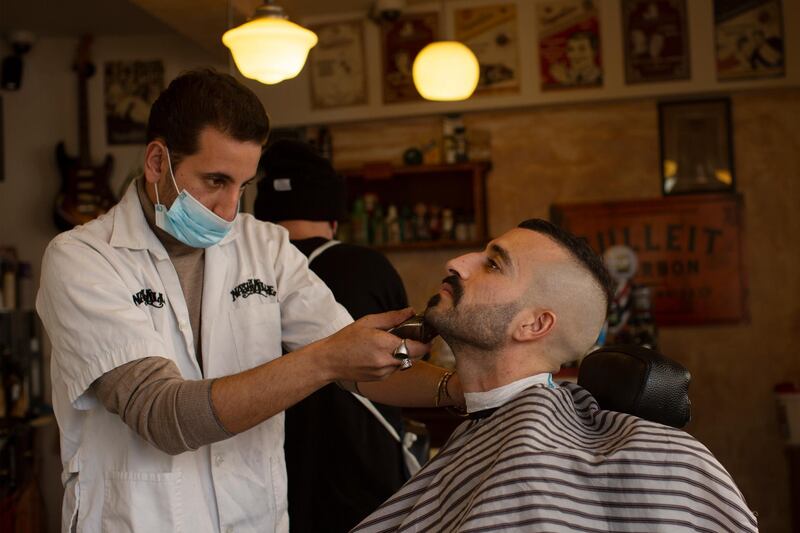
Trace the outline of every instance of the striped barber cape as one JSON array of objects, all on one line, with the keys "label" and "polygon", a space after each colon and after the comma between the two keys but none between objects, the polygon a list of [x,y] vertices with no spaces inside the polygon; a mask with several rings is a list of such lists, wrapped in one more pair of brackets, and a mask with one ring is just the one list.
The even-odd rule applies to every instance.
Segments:
[{"label": "striped barber cape", "polygon": [[697,531],[716,533],[731,531],[757,531],[756,519],[727,471],[702,444],[685,432],[625,414],[601,410],[588,391],[570,382],[553,388],[533,386],[485,418],[470,420],[459,426],[437,456],[430,461],[390,499],[352,531],[357,532],[388,532],[581,531],[596,532],[625,531]]}]

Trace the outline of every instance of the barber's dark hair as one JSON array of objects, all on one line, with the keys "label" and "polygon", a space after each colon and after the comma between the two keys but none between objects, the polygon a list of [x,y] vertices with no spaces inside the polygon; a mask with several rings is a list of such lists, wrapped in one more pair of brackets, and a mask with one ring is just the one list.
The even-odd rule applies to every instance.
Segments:
[{"label": "barber's dark hair", "polygon": [[585,239],[578,238],[566,230],[546,220],[533,218],[521,222],[518,227],[534,231],[546,235],[566,249],[582,266],[588,270],[600,286],[606,298],[606,304],[609,305],[613,298],[615,288],[615,284],[602,260],[591,248]]},{"label": "barber's dark hair", "polygon": [[173,165],[177,166],[181,158],[197,153],[199,134],[204,127],[211,126],[239,141],[265,144],[269,133],[269,120],[263,106],[255,94],[230,75],[205,68],[185,72],[173,80],[152,105],[147,128],[147,143],[162,137],[170,151]]}]

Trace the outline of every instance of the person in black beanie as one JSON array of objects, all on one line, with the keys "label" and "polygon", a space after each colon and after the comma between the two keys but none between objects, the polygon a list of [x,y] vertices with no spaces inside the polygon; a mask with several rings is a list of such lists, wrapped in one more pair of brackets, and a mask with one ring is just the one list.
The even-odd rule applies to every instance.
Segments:
[{"label": "person in black beanie", "polygon": [[[397,490],[418,467],[403,446],[403,426],[400,408],[374,404],[331,383],[287,410],[285,421],[285,452],[288,477],[288,498],[291,533],[348,532]],[[401,279],[389,261],[376,250],[337,242],[334,238],[339,222],[346,217],[346,194],[344,179],[337,174],[330,163],[306,143],[290,140],[278,140],[263,153],[259,167],[264,177],[259,183],[253,214],[259,219],[280,224],[288,229],[291,242],[309,258],[309,266],[330,288],[335,298],[356,319],[369,314],[408,307],[407,296]]]}]

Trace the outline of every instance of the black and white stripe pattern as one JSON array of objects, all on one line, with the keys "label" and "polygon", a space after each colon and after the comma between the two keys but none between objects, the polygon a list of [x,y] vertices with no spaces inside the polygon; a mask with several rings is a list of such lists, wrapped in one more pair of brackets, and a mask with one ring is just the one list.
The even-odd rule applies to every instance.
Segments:
[{"label": "black and white stripe pattern", "polygon": [[620,413],[599,410],[594,398],[579,386],[569,383],[556,388],[532,387],[485,419],[468,421],[459,426],[441,452],[375,512],[352,531],[373,533],[388,532],[580,531],[597,532],[624,531],[697,531],[711,533],[731,531],[757,531],[756,520],[727,471],[702,444],[685,432]]}]

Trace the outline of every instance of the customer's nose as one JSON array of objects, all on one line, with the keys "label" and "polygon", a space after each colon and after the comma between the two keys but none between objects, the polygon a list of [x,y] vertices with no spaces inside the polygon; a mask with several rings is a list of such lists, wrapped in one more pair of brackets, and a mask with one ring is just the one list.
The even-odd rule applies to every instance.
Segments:
[{"label": "customer's nose", "polygon": [[476,263],[479,259],[480,254],[476,253],[469,253],[457,257],[450,260],[446,265],[447,270],[450,275],[455,275],[462,279],[467,279],[471,274]]}]

